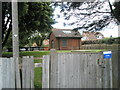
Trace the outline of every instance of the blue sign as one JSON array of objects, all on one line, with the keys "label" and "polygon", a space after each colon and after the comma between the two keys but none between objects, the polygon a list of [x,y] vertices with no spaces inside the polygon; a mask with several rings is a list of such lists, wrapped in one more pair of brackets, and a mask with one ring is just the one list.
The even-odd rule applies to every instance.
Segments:
[{"label": "blue sign", "polygon": [[103,53],[104,59],[111,58],[112,58],[112,52],[110,51],[104,51]]}]

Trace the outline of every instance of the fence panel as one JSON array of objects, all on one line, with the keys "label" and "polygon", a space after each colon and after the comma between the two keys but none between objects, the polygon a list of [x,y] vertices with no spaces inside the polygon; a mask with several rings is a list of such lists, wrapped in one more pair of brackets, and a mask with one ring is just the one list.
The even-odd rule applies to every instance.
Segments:
[{"label": "fence panel", "polygon": [[[118,84],[118,69],[115,68],[115,64],[116,65],[118,61],[116,60],[116,56],[114,56],[115,53],[113,51],[113,56],[112,59],[103,59],[103,54],[101,53],[83,53],[79,52],[71,53],[56,53],[55,51],[49,56],[44,56],[43,65],[43,79],[44,81],[46,77],[47,79],[47,80],[43,82],[43,88],[111,88],[118,87],[118,85],[117,85],[113,85],[117,83]],[[117,72],[117,75],[115,75],[115,72]],[[47,72],[47,77],[46,75]],[[113,73],[114,71],[114,75]],[[117,81],[115,81],[116,79]]]},{"label": "fence panel", "polygon": [[[0,90],[3,88],[22,88],[21,85],[21,81],[26,83],[24,83],[24,85],[22,83],[22,86],[25,86],[25,85],[27,86],[23,88],[33,88],[34,86],[34,82],[33,84],[34,80],[34,64],[33,59],[31,56],[30,58],[26,58],[26,59],[25,61],[23,57],[23,61],[22,64],[23,62],[23,67],[21,67],[25,69],[23,70],[21,70],[20,64],[18,59],[10,58],[0,58]],[[22,72],[22,76],[20,76],[20,69]],[[28,65],[28,67],[24,67],[24,65]],[[24,76],[26,76],[24,75],[29,76],[25,78]]]}]

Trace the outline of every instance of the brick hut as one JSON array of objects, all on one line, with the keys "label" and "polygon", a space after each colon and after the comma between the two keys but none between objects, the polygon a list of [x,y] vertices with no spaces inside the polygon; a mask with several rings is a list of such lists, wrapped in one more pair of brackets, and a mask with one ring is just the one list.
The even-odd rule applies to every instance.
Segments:
[{"label": "brick hut", "polygon": [[81,40],[82,36],[81,35],[78,31],[74,31],[71,29],[52,29],[52,33],[50,35],[49,40],[50,38],[49,43],[50,49],[55,48],[53,49],[62,50],[76,50],[80,49],[81,45]]}]

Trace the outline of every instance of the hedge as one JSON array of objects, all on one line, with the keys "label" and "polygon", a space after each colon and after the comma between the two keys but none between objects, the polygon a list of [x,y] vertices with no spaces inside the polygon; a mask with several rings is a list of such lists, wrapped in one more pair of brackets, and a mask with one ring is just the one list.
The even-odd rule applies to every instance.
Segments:
[{"label": "hedge", "polygon": [[99,40],[92,40],[86,41],[82,41],[82,45],[89,44],[120,44],[120,37],[116,37],[118,38],[106,38]]}]

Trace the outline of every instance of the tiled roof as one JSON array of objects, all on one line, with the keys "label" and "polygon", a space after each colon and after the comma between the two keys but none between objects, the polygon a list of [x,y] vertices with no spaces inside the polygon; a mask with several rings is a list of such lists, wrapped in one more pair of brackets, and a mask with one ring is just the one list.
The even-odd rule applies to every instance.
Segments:
[{"label": "tiled roof", "polygon": [[104,36],[99,32],[83,32],[82,36],[87,38],[85,39],[88,40],[97,40],[97,37],[95,36],[99,35]]},{"label": "tiled roof", "polygon": [[93,33],[89,32],[85,32],[85,34],[84,32],[82,36],[85,37],[87,37],[87,40],[96,40],[97,39]]},{"label": "tiled roof", "polygon": [[71,37],[78,38],[82,38],[82,35],[77,31],[78,32],[71,30],[73,29],[52,29],[53,34],[54,32],[55,37]]}]

